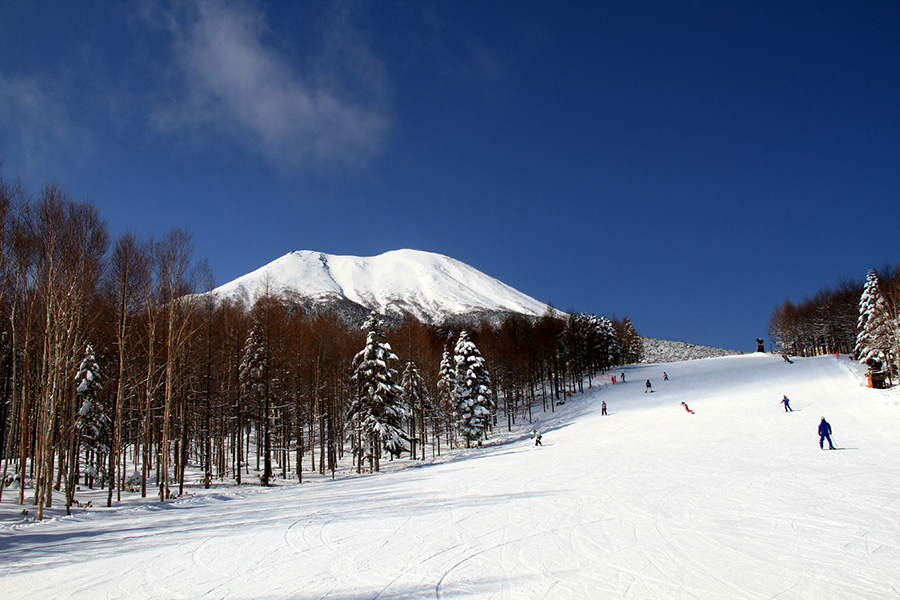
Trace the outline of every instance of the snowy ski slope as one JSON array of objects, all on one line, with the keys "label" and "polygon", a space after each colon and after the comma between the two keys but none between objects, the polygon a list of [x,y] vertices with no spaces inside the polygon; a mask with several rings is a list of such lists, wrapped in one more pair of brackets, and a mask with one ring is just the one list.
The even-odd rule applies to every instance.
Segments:
[{"label": "snowy ski slope", "polygon": [[[817,599],[900,599],[900,392],[862,388],[855,364],[829,356],[786,362],[770,355],[745,355],[625,369],[627,380],[575,397],[538,423],[545,445],[536,449],[528,438],[527,423],[514,433],[495,436],[487,446],[452,454],[435,463],[389,473],[269,489],[227,488],[169,503],[85,513],[48,522],[0,525],[0,596],[11,598],[333,598],[337,599],[456,598]],[[840,451],[820,451],[815,427],[823,415],[831,422]],[[779,401],[786,393],[796,412],[786,414]],[[609,416],[600,416],[600,399],[607,400]],[[654,393],[644,393],[646,378],[652,379]],[[692,416],[680,407],[683,400],[696,412]]]}]

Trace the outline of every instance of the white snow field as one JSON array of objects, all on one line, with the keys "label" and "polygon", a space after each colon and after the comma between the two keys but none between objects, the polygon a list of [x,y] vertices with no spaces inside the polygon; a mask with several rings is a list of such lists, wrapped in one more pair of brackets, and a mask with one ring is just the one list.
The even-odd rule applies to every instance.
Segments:
[{"label": "white snow field", "polygon": [[[435,598],[840,599],[900,599],[900,392],[866,389],[854,362],[829,356],[785,362],[778,356],[759,354],[625,368],[627,382],[595,387],[536,422],[543,434],[543,447],[533,447],[526,424],[512,434],[495,435],[485,447],[452,453],[436,462],[386,473],[272,488],[230,487],[169,502],[89,511],[40,523],[5,522],[0,528],[0,596],[7,598],[207,598],[362,599]],[[820,451],[816,429],[822,415],[831,422],[838,451]],[[795,412],[785,413],[779,401],[786,393]],[[600,400],[607,401],[609,416],[600,415]],[[652,379],[654,393],[645,393],[645,379]],[[684,400],[696,414],[689,414],[679,405]]]}]

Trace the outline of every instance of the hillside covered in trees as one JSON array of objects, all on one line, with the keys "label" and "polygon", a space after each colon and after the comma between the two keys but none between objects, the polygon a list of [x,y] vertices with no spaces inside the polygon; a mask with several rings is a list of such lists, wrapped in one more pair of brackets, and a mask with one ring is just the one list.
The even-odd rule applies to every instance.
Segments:
[{"label": "hillside covered in trees", "polygon": [[559,400],[591,384],[591,375],[619,364],[640,360],[640,338],[629,320],[551,312],[539,317],[510,314],[502,322],[474,319],[429,325],[413,319],[385,321],[373,313],[363,327],[343,319],[339,311],[308,313],[279,290],[271,289],[251,306],[212,294],[213,278],[207,263],[194,257],[190,234],[177,228],[158,239],[139,239],[129,232],[114,240],[93,205],[72,200],[59,185],[49,185],[33,198],[18,184],[0,180],[0,444],[3,493],[16,493],[19,504],[35,504],[37,518],[55,501],[75,505],[78,486],[106,489],[108,506],[127,493],[156,496],[162,501],[183,493],[187,465],[201,468],[207,486],[219,478],[247,484],[251,466],[261,474],[252,483],[268,484],[274,475],[302,480],[304,472],[331,473],[348,451],[358,471],[379,469],[379,459],[404,453],[420,459],[453,446],[477,444],[494,429],[530,419],[534,411],[552,411]]},{"label": "hillside covered in trees", "polygon": [[642,345],[641,362],[648,363],[665,363],[716,357],[737,355],[742,353],[738,351],[687,343],[679,341],[667,340],[642,336]]},{"label": "hillside covered in trees", "polygon": [[775,350],[791,355],[806,356],[829,353],[853,354],[862,361],[867,362],[872,370],[893,378],[897,377],[900,354],[900,265],[892,269],[884,268],[879,272],[873,269],[868,272],[865,282],[844,281],[835,289],[825,289],[797,304],[787,300],[773,311],[769,324],[769,334]]}]

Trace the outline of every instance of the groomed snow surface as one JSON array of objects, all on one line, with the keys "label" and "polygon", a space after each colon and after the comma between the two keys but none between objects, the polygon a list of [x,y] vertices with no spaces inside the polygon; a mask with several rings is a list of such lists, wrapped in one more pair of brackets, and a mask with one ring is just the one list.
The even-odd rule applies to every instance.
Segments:
[{"label": "groomed snow surface", "polygon": [[[21,523],[21,506],[9,504],[10,490],[4,494],[0,546],[0,596],[8,598],[347,598],[354,599],[423,598],[856,599],[900,598],[900,393],[863,388],[856,364],[830,356],[793,361],[759,354],[625,368],[627,382],[595,387],[535,421],[543,436],[543,448],[532,445],[527,422],[510,434],[495,435],[483,448],[458,451],[418,467],[405,460],[388,464],[394,472],[266,489],[223,487],[170,502],[88,511],[39,523]],[[820,451],[816,429],[822,415],[831,422],[838,451]],[[795,412],[785,413],[779,399],[787,393]],[[600,416],[600,400],[607,401],[609,416]],[[654,393],[644,392],[649,377]]]}]

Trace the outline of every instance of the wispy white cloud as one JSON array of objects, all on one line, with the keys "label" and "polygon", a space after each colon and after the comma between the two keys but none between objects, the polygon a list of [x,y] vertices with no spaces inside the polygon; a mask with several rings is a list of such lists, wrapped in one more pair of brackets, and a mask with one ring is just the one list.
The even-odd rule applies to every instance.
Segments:
[{"label": "wispy white cloud", "polygon": [[334,10],[326,21],[315,57],[295,57],[273,45],[264,13],[240,1],[210,2],[191,0],[166,12],[177,76],[181,89],[165,107],[155,113],[154,123],[165,130],[226,132],[241,143],[249,143],[270,162],[281,167],[324,165],[357,166],[379,152],[391,123],[386,109],[387,87],[384,67],[361,39],[341,10]]},{"label": "wispy white cloud", "polygon": [[2,139],[7,140],[7,146],[0,149],[2,159],[25,179],[40,183],[59,177],[59,171],[73,164],[78,164],[86,158],[92,145],[89,133],[72,118],[65,102],[60,96],[60,85],[42,77],[11,77],[0,72],[0,127],[3,131]]}]

